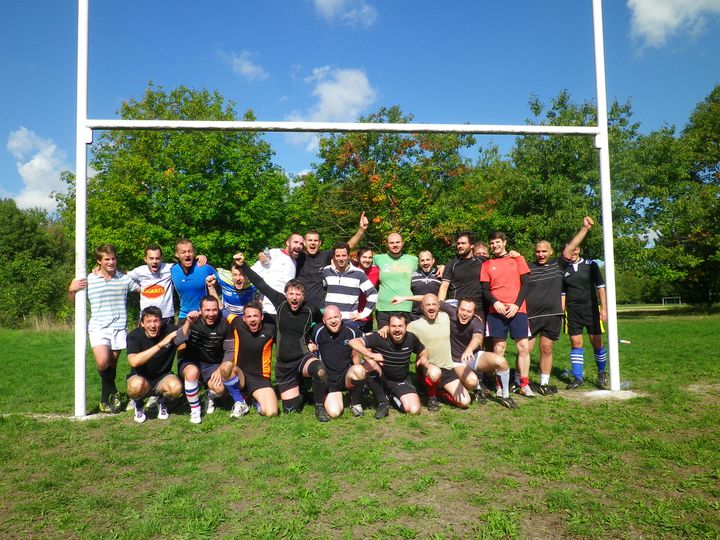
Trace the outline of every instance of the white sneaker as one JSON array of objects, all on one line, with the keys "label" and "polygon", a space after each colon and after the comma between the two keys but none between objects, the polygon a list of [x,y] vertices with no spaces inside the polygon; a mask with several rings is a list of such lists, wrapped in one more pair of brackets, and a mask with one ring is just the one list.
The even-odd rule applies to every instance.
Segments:
[{"label": "white sneaker", "polygon": [[214,399],[215,398],[211,397],[210,393],[207,393],[205,399],[205,407],[206,413],[207,415],[212,414],[215,412],[215,404]]},{"label": "white sneaker", "polygon": [[364,412],[363,408],[361,404],[356,404],[351,407],[351,413],[356,417],[360,417],[364,416]]},{"label": "white sneaker", "polygon": [[149,409],[155,406],[159,401],[158,396],[150,396],[147,401],[145,407],[147,409]]},{"label": "white sneaker", "polygon": [[530,398],[536,397],[537,395],[530,387],[529,385],[524,385],[526,386],[521,386],[518,392],[519,395]]},{"label": "white sneaker", "polygon": [[145,414],[144,409],[141,407],[135,407],[134,421],[139,424],[145,422],[147,418]]},{"label": "white sneaker", "polygon": [[235,401],[230,414],[230,418],[236,419],[241,417],[245,415],[249,412],[249,407],[245,401]]},{"label": "white sneaker", "polygon": [[190,417],[190,423],[195,424],[200,424],[202,421],[201,413],[201,409],[199,408],[195,408],[191,410]]},{"label": "white sneaker", "polygon": [[157,401],[157,406],[158,410],[157,419],[162,420],[166,420],[169,418],[169,414],[166,403],[164,401],[158,400]]}]

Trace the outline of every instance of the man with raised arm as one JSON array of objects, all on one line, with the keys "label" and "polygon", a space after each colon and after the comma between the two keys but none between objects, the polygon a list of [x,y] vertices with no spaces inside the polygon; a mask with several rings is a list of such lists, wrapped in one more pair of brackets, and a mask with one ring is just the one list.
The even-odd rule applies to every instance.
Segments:
[{"label": "man with raised arm", "polygon": [[[587,329],[589,339],[593,348],[598,375],[597,386],[603,389],[607,383],[607,354],[602,342],[603,323],[607,318],[607,305],[605,283],[598,264],[595,260],[587,260],[580,257],[580,249],[578,245],[570,249],[566,246],[560,261],[564,268],[564,285],[567,316],[567,327],[572,347],[570,356],[574,380],[567,385],[568,390],[577,388],[584,384],[583,330]],[[594,223],[590,218],[586,218],[581,232],[587,233]]]},{"label": "man with raised arm", "polygon": [[253,397],[257,405],[257,410],[261,415],[270,417],[278,415],[278,405],[276,393],[271,383],[271,371],[272,349],[275,337],[275,326],[264,322],[261,301],[253,300],[245,305],[241,316],[231,315],[228,320],[233,328],[235,346],[234,363],[239,369],[239,383],[242,388]]},{"label": "man with raised arm", "polygon": [[234,362],[234,335],[231,327],[221,315],[216,297],[206,295],[200,299],[200,310],[189,312],[182,326],[178,331],[174,342],[178,345],[187,343],[184,356],[178,360],[178,371],[184,381],[185,394],[191,409],[190,423],[201,424],[201,408],[199,396],[200,384],[206,384],[208,391],[206,395],[206,414],[212,414],[215,410],[215,399],[227,392],[234,401],[230,417],[239,418],[245,415],[249,410],[240,390],[238,369]]},{"label": "man with raised arm", "polygon": [[206,277],[206,285],[209,294],[218,298],[222,312],[223,317],[227,318],[231,315],[242,315],[245,306],[255,298],[257,294],[257,289],[247,278],[234,260],[229,271],[218,267],[217,274],[217,278],[213,275]]},{"label": "man with raised arm", "polygon": [[409,377],[409,367],[411,355],[416,354],[416,365],[424,366],[428,364],[426,348],[415,335],[407,331],[406,315],[402,313],[390,313],[388,317],[388,337],[384,338],[377,331],[354,339],[349,342],[350,347],[364,356],[369,368],[376,372],[383,371],[380,377],[381,387],[376,390],[372,385],[373,377],[368,376],[367,384],[377,397],[379,402],[375,417],[379,419],[387,416],[389,408],[385,391],[391,394],[399,409],[408,414],[420,414],[421,410],[420,400],[416,390]]},{"label": "man with raised arm", "polygon": [[160,307],[150,305],[142,310],[139,327],[129,333],[127,343],[127,355],[131,369],[127,379],[127,393],[134,406],[134,421],[142,424],[146,419],[144,407],[144,398],[149,396],[157,398],[158,420],[168,419],[167,399],[180,397],[182,393],[182,384],[178,377],[171,372],[176,350],[174,339],[177,333],[177,328],[174,324],[165,322]]},{"label": "man with raised arm", "polygon": [[[528,264],[531,271],[528,281],[528,290],[526,298],[530,333],[529,349],[531,353],[538,337],[540,345],[540,385],[537,390],[544,395],[556,393],[558,388],[550,384],[550,377],[553,364],[553,348],[560,335],[563,319],[563,302],[562,298],[564,286],[565,262],[553,257],[552,245],[546,240],[540,240],[535,247],[535,261]],[[576,235],[565,247],[562,257],[567,260],[571,259],[574,251],[581,243],[592,226],[593,222],[591,218],[586,216],[583,221],[583,225]]]},{"label": "man with raised arm", "polygon": [[320,313],[317,308],[306,305],[304,301],[304,286],[298,279],[292,279],[286,283],[284,293],[279,293],[266,283],[262,277],[245,264],[244,254],[238,253],[234,257],[243,271],[272,305],[276,313],[275,320],[277,331],[277,345],[276,380],[285,413],[300,412],[303,406],[303,398],[299,391],[303,377],[311,377],[312,381],[315,406],[315,415],[318,421],[326,423],[330,419],[324,406],[325,397],[327,392],[327,379],[325,367],[309,346],[312,328],[320,319]]},{"label": "man with raised arm", "polygon": [[99,268],[88,274],[87,278],[73,279],[68,290],[68,299],[73,302],[77,291],[87,288],[87,296],[91,311],[88,326],[89,339],[96,365],[101,381],[101,398],[99,406],[99,412],[117,414],[120,410],[122,405],[116,384],[117,363],[121,350],[127,347],[127,294],[131,291],[139,291],[139,286],[125,274],[117,270],[116,250],[112,244],[104,244],[95,249],[95,258]]}]

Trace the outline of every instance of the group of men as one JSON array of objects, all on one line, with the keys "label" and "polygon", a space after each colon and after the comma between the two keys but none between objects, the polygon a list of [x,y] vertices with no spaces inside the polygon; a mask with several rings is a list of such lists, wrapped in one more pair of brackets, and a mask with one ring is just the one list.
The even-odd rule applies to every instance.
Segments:
[{"label": "group of men", "polygon": [[[344,391],[348,391],[351,414],[362,417],[365,388],[373,394],[376,419],[386,418],[392,405],[409,415],[421,413],[421,402],[409,365],[414,355],[417,381],[426,388],[428,411],[438,411],[441,400],[464,409],[475,399],[481,404],[491,399],[511,409],[517,406],[510,393],[528,397],[558,391],[550,384],[553,350],[565,320],[571,340],[572,389],[583,385],[583,329],[588,329],[598,368],[598,385],[604,386],[607,380],[601,334],[606,311],[604,285],[597,263],[579,258],[579,246],[594,223],[589,217],[556,259],[548,241],[537,242],[534,261],[528,265],[520,254],[508,250],[504,233],[491,233],[488,246],[466,231],[456,235],[456,257],[437,268],[432,253],[424,249],[417,257],[405,253],[402,235],[392,232],[387,238],[387,253],[373,255],[374,269],[350,261],[351,251],[358,245],[369,224],[363,212],[354,236],[328,250],[321,250],[322,240],[316,231],[288,236],[283,249],[266,249],[250,267],[243,253],[234,254],[230,271],[212,268],[187,238],[176,242],[176,264],[164,264],[160,247],[152,244],[145,250],[145,264],[125,274],[118,271],[115,250],[107,243],[96,250],[97,267],[84,279],[72,280],[69,296],[86,287],[92,312],[87,331],[102,384],[100,412],[119,412],[122,403],[115,382],[119,352],[126,347],[131,368],[127,381],[127,392],[136,423],[147,419],[145,398],[157,408],[157,419],[168,419],[168,401],[185,395],[193,424],[215,411],[217,399],[226,394],[232,400],[231,419],[248,414],[250,398],[260,415],[279,415],[278,394],[284,413],[300,412],[306,400],[305,379],[310,383],[316,418],[323,423],[344,413]],[[140,326],[127,334],[127,294],[140,292]],[[529,384],[530,352],[539,337],[541,384]],[[514,382],[505,355],[507,334],[516,342],[517,358]],[[271,381],[272,346],[275,350],[275,390]],[[180,300],[176,325],[173,298],[175,292]],[[374,311],[377,330],[365,322]],[[177,376],[171,371],[177,355]],[[204,408],[199,396],[205,386]],[[486,387],[495,382],[495,392]]]}]

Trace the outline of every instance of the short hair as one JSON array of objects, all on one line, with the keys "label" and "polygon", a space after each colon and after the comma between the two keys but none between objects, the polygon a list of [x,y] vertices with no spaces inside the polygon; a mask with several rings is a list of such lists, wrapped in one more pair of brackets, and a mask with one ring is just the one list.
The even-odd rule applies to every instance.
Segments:
[{"label": "short hair", "polygon": [[348,243],[346,242],[338,242],[332,247],[333,257],[338,249],[345,249],[349,255],[350,251],[350,248]]},{"label": "short hair", "polygon": [[458,300],[458,308],[462,302],[466,302],[473,303],[477,308],[478,303],[477,300],[471,297],[463,297]]},{"label": "short hair", "polygon": [[244,310],[247,310],[248,308],[253,309],[259,310],[262,315],[263,313],[263,305],[261,301],[257,300],[252,300],[244,306]]},{"label": "short hair", "polygon": [[237,261],[233,260],[233,261],[231,264],[231,270],[236,269],[245,275],[242,269],[242,267]]},{"label": "short hair", "polygon": [[107,243],[98,246],[94,251],[96,261],[100,261],[104,255],[113,256],[117,256],[115,247],[111,244]]},{"label": "short hair", "polygon": [[488,249],[488,245],[484,242],[480,240],[479,240],[474,243],[474,248],[481,247],[485,247],[483,248]]},{"label": "short hair", "polygon": [[288,243],[293,236],[298,236],[304,240],[304,236],[301,234],[297,232],[292,232],[287,236],[286,241]]},{"label": "short hair", "polygon": [[489,238],[490,241],[497,239],[499,239],[505,242],[507,242],[507,238],[504,232],[498,231],[494,231],[490,233]]},{"label": "short hair", "polygon": [[424,253],[428,253],[433,259],[434,257],[434,256],[432,252],[428,249],[423,249],[418,252],[418,257],[419,257]]},{"label": "short hair", "polygon": [[178,246],[182,244],[189,244],[194,246],[193,242],[188,238],[187,237],[183,237],[178,240],[177,240],[175,244],[175,246],[176,250]]},{"label": "short hair", "polygon": [[154,243],[149,243],[151,244],[146,245],[144,252],[146,256],[149,250],[150,251],[160,251],[161,257],[163,254],[162,249],[158,244]]},{"label": "short hair", "polygon": [[215,303],[219,306],[219,302],[217,298],[211,295],[206,295],[201,298],[200,303],[200,309],[202,309],[204,303],[211,302]]},{"label": "short hair", "polygon": [[147,316],[153,316],[162,319],[162,312],[160,308],[156,306],[148,306],[142,310],[140,320],[144,321]]},{"label": "short hair", "polygon": [[286,284],[283,291],[287,292],[291,288],[299,290],[304,293],[305,291],[305,287],[301,280],[295,279],[290,279]]},{"label": "short hair", "polygon": [[364,245],[357,250],[357,254],[358,260],[360,256],[367,251],[369,251],[374,252],[373,248],[367,245]]},{"label": "short hair", "polygon": [[456,243],[460,238],[465,237],[467,237],[470,244],[474,244],[475,240],[475,233],[471,231],[461,231],[456,234],[455,239]]},{"label": "short hair", "polygon": [[314,234],[321,238],[320,232],[314,229],[311,229],[306,232],[305,236],[312,234]]},{"label": "short hair", "polygon": [[405,313],[401,312],[392,312],[389,317],[388,319],[388,323],[394,318],[395,318],[402,320],[407,326],[408,322],[407,317]]}]

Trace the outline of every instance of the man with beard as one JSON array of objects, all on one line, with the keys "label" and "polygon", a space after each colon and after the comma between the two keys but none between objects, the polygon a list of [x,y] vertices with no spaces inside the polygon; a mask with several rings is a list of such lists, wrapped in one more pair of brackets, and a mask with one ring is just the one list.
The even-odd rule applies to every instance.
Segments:
[{"label": "man with beard", "polygon": [[239,263],[241,268],[267,300],[271,302],[276,312],[275,320],[277,336],[277,347],[276,380],[285,413],[301,412],[303,405],[303,398],[300,393],[300,389],[303,377],[311,377],[312,381],[315,406],[315,416],[319,422],[328,422],[329,417],[323,403],[327,392],[327,376],[325,367],[308,345],[313,325],[320,320],[319,310],[315,307],[307,306],[304,301],[304,286],[298,279],[291,279],[285,285],[284,294],[276,291],[264,281],[262,277],[244,263],[244,254],[238,253],[233,257]]},{"label": "man with beard", "polygon": [[271,371],[272,349],[275,337],[275,327],[263,321],[262,302],[254,300],[245,305],[242,316],[231,315],[228,320],[233,328],[234,344],[234,363],[239,369],[239,383],[241,388],[251,395],[257,404],[257,410],[261,415],[270,417],[278,415],[278,406],[277,397],[271,383]]},{"label": "man with beard", "polygon": [[146,420],[143,401],[146,396],[157,396],[158,420],[164,420],[169,418],[166,399],[179,397],[182,393],[182,384],[178,377],[171,372],[177,346],[173,342],[178,330],[173,324],[164,322],[160,308],[156,306],[148,306],[141,312],[140,326],[129,333],[127,343],[127,356],[131,369],[127,379],[127,393],[133,404],[135,422],[142,423]]},{"label": "man with beard", "polygon": [[326,305],[323,315],[323,324],[318,326],[313,330],[312,341],[316,345],[319,356],[327,371],[327,393],[324,403],[325,408],[331,418],[337,418],[342,414],[344,406],[342,392],[347,389],[350,394],[350,406],[352,414],[357,417],[364,415],[361,400],[366,378],[366,370],[361,363],[359,354],[348,346],[349,341],[362,335],[360,331],[344,323],[341,311],[336,305]]},{"label": "man with beard", "polygon": [[480,284],[480,271],[482,264],[481,259],[474,256],[473,247],[475,240],[474,233],[467,231],[456,234],[456,247],[457,255],[445,265],[442,281],[437,297],[442,301],[448,299],[457,305],[457,301],[461,298],[472,298],[476,303],[478,313],[482,314],[482,288]]},{"label": "man with beard", "polygon": [[228,392],[234,401],[230,417],[238,418],[247,414],[249,408],[245,402],[240,389],[238,368],[234,363],[234,338],[232,328],[221,316],[217,299],[208,295],[200,298],[200,310],[190,311],[175,338],[175,345],[187,343],[184,356],[178,362],[178,371],[184,381],[185,393],[191,409],[190,423],[201,424],[201,409],[199,397],[199,385],[204,382],[209,390],[206,396],[206,414],[212,414],[215,410],[214,399]]},{"label": "man with beard", "polygon": [[381,368],[382,372],[380,380],[382,386],[376,391],[370,384],[372,377],[368,377],[367,382],[375,394],[379,403],[375,418],[381,418],[387,415],[389,408],[385,391],[392,395],[395,403],[402,412],[415,415],[421,412],[420,400],[416,389],[409,379],[409,365],[411,356],[414,352],[416,356],[416,366],[426,366],[428,362],[426,348],[414,334],[408,332],[405,313],[391,313],[388,317],[388,337],[384,338],[377,331],[354,339],[349,342],[350,347],[364,356],[370,368],[376,371]]}]

